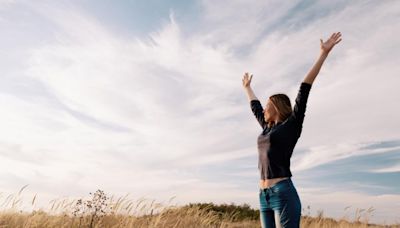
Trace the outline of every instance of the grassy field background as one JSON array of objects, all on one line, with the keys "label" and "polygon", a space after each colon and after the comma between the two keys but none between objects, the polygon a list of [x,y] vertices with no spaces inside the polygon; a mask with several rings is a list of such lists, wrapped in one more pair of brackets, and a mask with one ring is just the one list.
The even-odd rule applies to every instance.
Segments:
[{"label": "grassy field background", "polygon": [[[170,203],[174,196],[165,204],[159,203],[152,200],[141,199],[134,201],[130,199],[126,196],[117,198],[113,196],[109,197],[104,191],[100,190],[89,193],[89,197],[74,199],[56,199],[51,201],[48,208],[35,209],[29,212],[23,211],[17,207],[22,204],[21,194],[26,185],[16,194],[11,194],[6,197],[0,197],[4,200],[1,205],[2,209],[0,213],[0,228],[5,227],[74,227],[130,227],[134,228],[149,227],[245,227],[253,228],[260,227],[259,216],[259,209],[253,209],[247,204],[240,205],[230,204],[226,204],[216,205],[212,203],[192,203],[182,206],[173,205]],[[321,228],[328,227],[400,227],[400,224],[370,224],[369,219],[373,216],[374,208],[362,209],[356,209],[352,216],[346,215],[340,219],[336,219],[325,217],[322,210],[318,211],[317,216],[310,216],[310,206],[307,206],[307,210],[303,209],[301,220],[301,227],[317,227]],[[29,203],[34,207],[36,202],[36,194]]]}]

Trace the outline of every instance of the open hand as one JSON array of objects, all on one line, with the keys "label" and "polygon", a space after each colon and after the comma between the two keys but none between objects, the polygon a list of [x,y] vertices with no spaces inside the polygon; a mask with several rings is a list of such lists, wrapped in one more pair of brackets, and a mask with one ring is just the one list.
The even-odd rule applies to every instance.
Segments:
[{"label": "open hand", "polygon": [[249,76],[248,72],[246,72],[243,77],[242,81],[243,83],[243,87],[245,87],[245,88],[250,86],[250,85],[252,78],[253,75],[251,73],[250,79]]},{"label": "open hand", "polygon": [[341,37],[341,33],[339,32],[336,33],[333,33],[329,39],[325,42],[324,43],[322,39],[320,39],[321,50],[326,53],[329,53],[334,46],[342,40],[340,37]]}]

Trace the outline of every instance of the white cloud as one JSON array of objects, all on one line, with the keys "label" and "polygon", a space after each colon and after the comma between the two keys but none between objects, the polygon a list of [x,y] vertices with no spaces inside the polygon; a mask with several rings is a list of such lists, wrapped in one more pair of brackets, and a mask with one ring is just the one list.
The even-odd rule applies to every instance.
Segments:
[{"label": "white cloud", "polygon": [[310,188],[305,188],[297,187],[298,192],[301,200],[302,206],[305,210],[304,214],[308,214],[307,206],[310,205],[310,213],[312,216],[316,216],[318,210],[324,210],[324,217],[332,217],[338,219],[345,217],[349,220],[354,220],[358,211],[363,208],[365,211],[358,212],[362,220],[368,216],[367,210],[372,207],[373,210],[370,214],[369,221],[373,223],[388,224],[392,224],[399,219],[395,211],[400,205],[400,195],[396,194],[392,194],[370,195],[361,193],[357,191],[343,191],[336,189]]},{"label": "white cloud", "polygon": [[[251,112],[240,81],[244,71],[254,72],[253,88],[261,101],[274,92],[286,92],[293,102],[301,81],[318,56],[319,38],[327,38],[332,32],[342,31],[343,39],[327,59],[311,91],[302,134],[294,153],[301,149],[304,153],[293,161],[293,170],[303,170],[361,153],[378,153],[378,150],[359,151],[360,147],[375,141],[396,139],[400,122],[396,120],[399,106],[397,85],[399,80],[395,73],[399,71],[397,62],[399,42],[396,38],[400,27],[395,18],[400,6],[397,2],[385,2],[373,4],[360,2],[340,3],[342,7],[320,2],[300,11],[291,11],[298,3],[230,1],[230,5],[220,2],[202,1],[203,13],[200,25],[193,34],[185,34],[180,24],[171,13],[168,23],[145,39],[126,37],[110,32],[85,11],[70,4],[54,3],[25,3],[28,9],[43,17],[39,22],[26,18],[27,23],[47,23],[48,39],[53,41],[25,49],[14,48],[21,58],[18,62],[7,66],[7,77],[0,78],[3,85],[10,85],[0,96],[0,104],[5,108],[1,114],[0,165],[18,176],[1,186],[8,190],[24,185],[23,181],[31,180],[33,190],[50,197],[59,194],[83,194],[93,190],[93,186],[102,186],[111,192],[133,191],[137,195],[157,193],[162,189],[170,191],[157,196],[164,197],[174,192],[184,201],[192,201],[194,194],[202,197],[198,200],[225,200],[250,202],[257,207],[257,197],[235,185],[223,182],[216,184],[198,177],[193,169],[201,165],[226,163],[253,155],[256,160],[256,137],[260,130]],[[319,9],[326,9],[328,13],[307,19]],[[251,178],[251,173],[241,170],[236,174]],[[26,36],[34,35],[35,31],[26,30]],[[380,171],[399,170],[394,166]],[[343,193],[344,201],[353,199]],[[0,50],[5,50],[6,43],[1,43]],[[75,190],[64,187],[72,183]],[[314,202],[328,203],[319,198]],[[258,166],[254,162],[254,176]],[[39,181],[44,175],[47,181]],[[255,190],[258,183],[255,175]],[[13,23],[6,19],[3,23]]]},{"label": "white cloud", "polygon": [[308,169],[327,163],[333,162],[336,160],[352,156],[356,152],[360,153],[359,149],[359,145],[345,144],[335,144],[337,145],[321,146],[312,147],[296,161],[294,161],[291,170],[298,171]]},{"label": "white cloud", "polygon": [[0,0],[0,10],[4,10],[3,9],[8,7],[12,4],[16,2],[15,0]]},{"label": "white cloud", "polygon": [[382,173],[391,172],[400,172],[400,164],[396,164],[396,165],[385,168],[370,170],[370,172]]}]

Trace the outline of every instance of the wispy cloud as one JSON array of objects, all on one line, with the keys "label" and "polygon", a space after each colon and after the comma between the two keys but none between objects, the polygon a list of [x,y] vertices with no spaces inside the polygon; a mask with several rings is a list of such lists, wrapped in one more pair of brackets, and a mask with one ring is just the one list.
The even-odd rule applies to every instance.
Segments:
[{"label": "wispy cloud", "polygon": [[[389,202],[399,195],[390,196],[385,207],[376,196],[400,187],[395,185],[383,186],[388,182],[366,182],[364,173],[358,175],[356,169],[351,169],[356,179],[340,179],[344,175],[338,165],[358,167],[371,175],[398,175],[398,140],[399,121],[395,121],[399,106],[397,86],[399,82],[396,72],[400,71],[397,61],[400,42],[396,38],[400,28],[397,16],[400,6],[398,2],[344,1],[306,3],[302,1],[235,1],[228,2],[198,1],[195,10],[201,13],[197,21],[181,21],[183,12],[167,6],[170,13],[160,28],[140,37],[121,31],[121,25],[105,24],[93,15],[95,7],[88,9],[90,3],[46,1],[34,4],[27,1],[6,1],[7,12],[0,17],[0,23],[5,34],[12,34],[13,38],[0,36],[0,53],[10,53],[9,57],[0,56],[4,73],[0,78],[0,103],[3,107],[0,120],[0,165],[9,170],[1,187],[10,190],[30,182],[33,189],[47,196],[85,194],[97,186],[114,193],[133,192],[136,196],[157,193],[161,200],[175,194],[183,201],[202,200],[248,202],[257,207],[257,188],[256,137],[260,129],[252,115],[241,84],[242,72],[249,71],[254,74],[253,87],[260,101],[277,92],[284,92],[294,99],[301,81],[317,57],[320,37],[326,39],[332,32],[342,31],[343,39],[326,61],[310,93],[302,135],[292,156],[292,171],[304,203],[313,202],[337,211],[347,202],[357,202],[366,197],[394,217],[389,210],[397,206]],[[349,187],[342,190],[342,201],[329,207],[331,196],[322,194],[317,196],[308,192],[326,174],[333,185],[345,181]],[[350,194],[352,190],[371,189],[375,186],[374,196]],[[379,164],[373,165],[369,161],[380,158]],[[73,183],[75,189],[64,188]],[[353,160],[362,157],[364,162]],[[391,164],[384,158],[392,158]]]},{"label": "wispy cloud", "polygon": [[396,165],[385,168],[378,169],[372,170],[370,171],[373,172],[381,173],[390,172],[400,172],[400,164],[396,164]]}]

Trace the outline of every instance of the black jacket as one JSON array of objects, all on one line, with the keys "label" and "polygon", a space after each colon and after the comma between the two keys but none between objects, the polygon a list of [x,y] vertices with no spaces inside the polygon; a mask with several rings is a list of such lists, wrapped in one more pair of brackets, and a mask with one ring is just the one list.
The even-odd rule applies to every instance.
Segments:
[{"label": "black jacket", "polygon": [[269,179],[281,177],[291,177],[292,175],[290,168],[290,159],[294,148],[301,134],[303,121],[305,116],[306,105],[310,89],[312,85],[304,82],[302,82],[298,92],[292,114],[285,120],[269,128],[264,119],[263,108],[259,100],[251,100],[250,103],[252,111],[263,130],[257,139],[259,159],[258,164],[258,168],[262,179]]}]

